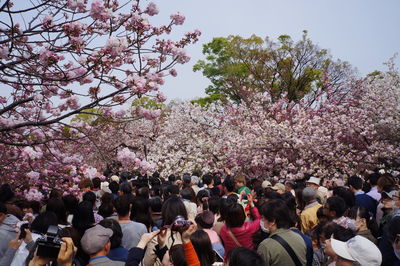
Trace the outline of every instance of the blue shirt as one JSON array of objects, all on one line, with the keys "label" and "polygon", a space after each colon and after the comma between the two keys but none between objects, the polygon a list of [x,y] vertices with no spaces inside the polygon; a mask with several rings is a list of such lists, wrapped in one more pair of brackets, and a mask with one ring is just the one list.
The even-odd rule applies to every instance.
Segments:
[{"label": "blue shirt", "polygon": [[366,208],[375,218],[376,213],[377,203],[377,201],[370,196],[366,194],[363,192],[356,192],[355,195],[356,205],[359,206]]},{"label": "blue shirt", "polygon": [[109,254],[107,256],[110,260],[117,261],[121,261],[126,262],[128,255],[128,250],[124,248],[121,246],[118,247],[110,250]]},{"label": "blue shirt", "polygon": [[293,230],[291,231],[298,233],[303,239],[306,245],[306,254],[307,266],[311,266],[313,261],[313,253],[312,240],[306,235],[302,233],[299,229],[295,228],[294,228],[290,230]]}]

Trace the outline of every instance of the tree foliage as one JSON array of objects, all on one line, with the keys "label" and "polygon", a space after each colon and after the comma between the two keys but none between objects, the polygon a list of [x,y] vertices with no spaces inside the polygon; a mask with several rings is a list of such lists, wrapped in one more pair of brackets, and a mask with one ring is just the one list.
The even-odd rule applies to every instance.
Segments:
[{"label": "tree foliage", "polygon": [[353,69],[348,63],[338,60],[334,61],[328,51],[320,48],[310,40],[305,30],[302,39],[296,42],[289,36],[281,35],[276,42],[267,37],[265,40],[253,34],[249,39],[238,36],[221,37],[216,38],[203,46],[203,52],[206,56],[205,60],[199,60],[193,67],[194,71],[201,71],[205,77],[209,78],[212,84],[206,88],[207,97],[194,101],[204,105],[218,101],[226,102],[228,100],[237,104],[243,102],[250,104],[254,99],[254,95],[261,92],[267,95],[272,102],[284,98],[296,102],[307,96],[314,97],[327,88],[339,88],[352,78]]}]

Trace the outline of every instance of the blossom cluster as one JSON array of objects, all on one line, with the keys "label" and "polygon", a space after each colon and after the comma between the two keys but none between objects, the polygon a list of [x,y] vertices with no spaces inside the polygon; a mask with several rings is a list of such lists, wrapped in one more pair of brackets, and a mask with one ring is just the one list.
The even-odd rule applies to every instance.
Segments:
[{"label": "blossom cluster", "polygon": [[30,201],[42,201],[40,200],[44,199],[44,195],[39,191],[37,189],[32,187],[32,188],[28,189],[30,190],[24,191],[24,195],[25,199],[26,199]]}]

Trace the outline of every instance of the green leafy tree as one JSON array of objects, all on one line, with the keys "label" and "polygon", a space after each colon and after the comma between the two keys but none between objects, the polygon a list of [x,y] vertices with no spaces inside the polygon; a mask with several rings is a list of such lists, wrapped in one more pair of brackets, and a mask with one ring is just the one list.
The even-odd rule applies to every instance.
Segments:
[{"label": "green leafy tree", "polygon": [[73,122],[77,121],[78,122],[83,121],[81,122],[85,122],[89,124],[93,124],[95,122],[101,117],[101,113],[100,109],[96,108],[90,108],[92,109],[87,109],[83,110],[80,114],[75,115],[71,120]]},{"label": "green leafy tree", "polygon": [[144,96],[142,96],[142,97],[134,99],[132,102],[132,107],[141,107],[146,109],[155,110],[160,109],[165,106],[165,105],[150,97]]},{"label": "green leafy tree", "polygon": [[295,43],[289,35],[281,35],[276,42],[268,38],[264,39],[254,35],[247,39],[239,36],[234,36],[214,38],[211,42],[203,45],[203,52],[206,56],[205,60],[199,60],[193,67],[193,71],[202,71],[203,75],[210,79],[212,84],[206,88],[207,97],[192,101],[204,105],[214,102],[220,102],[231,101],[235,103],[251,103],[255,95],[265,92],[273,102],[284,97],[291,101],[297,101],[307,96],[312,97],[328,87],[339,88],[352,77],[354,71],[348,63],[339,60],[334,61],[328,51],[320,48],[309,39],[305,30],[302,39]]}]

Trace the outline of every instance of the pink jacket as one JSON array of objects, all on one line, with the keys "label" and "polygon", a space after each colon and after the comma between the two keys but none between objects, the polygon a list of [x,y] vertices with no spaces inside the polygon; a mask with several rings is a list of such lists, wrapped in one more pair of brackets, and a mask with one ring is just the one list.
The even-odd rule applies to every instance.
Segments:
[{"label": "pink jacket", "polygon": [[[230,228],[233,234],[241,245],[242,246],[250,249],[254,249],[252,238],[253,234],[260,229],[260,216],[259,212],[257,208],[251,208],[251,213],[253,217],[253,222],[246,222],[240,227]],[[238,247],[235,242],[229,234],[228,229],[225,224],[221,229],[220,235],[223,241],[225,249],[225,259],[230,251],[235,248]]]}]

